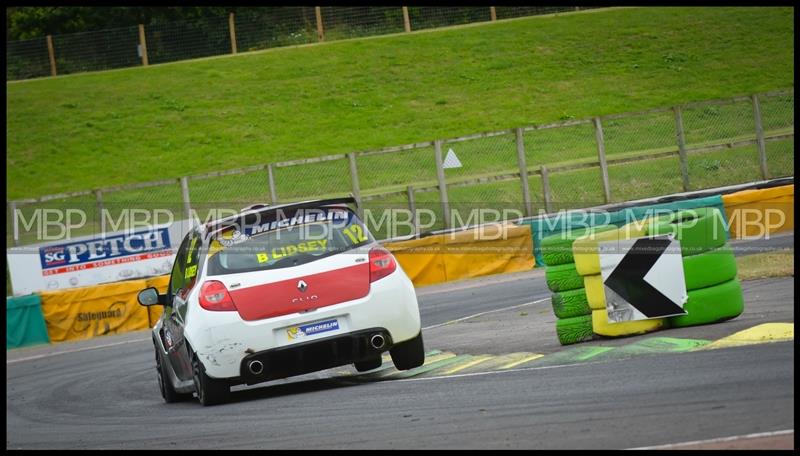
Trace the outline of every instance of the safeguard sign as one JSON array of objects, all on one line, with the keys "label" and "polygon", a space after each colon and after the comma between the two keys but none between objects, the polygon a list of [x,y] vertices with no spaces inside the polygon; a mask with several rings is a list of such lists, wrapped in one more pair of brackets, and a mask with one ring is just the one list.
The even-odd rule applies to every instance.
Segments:
[{"label": "safeguard sign", "polygon": [[654,319],[687,314],[683,307],[688,297],[685,284],[680,242],[668,235],[662,236],[605,242],[599,244],[599,257],[609,323]]}]

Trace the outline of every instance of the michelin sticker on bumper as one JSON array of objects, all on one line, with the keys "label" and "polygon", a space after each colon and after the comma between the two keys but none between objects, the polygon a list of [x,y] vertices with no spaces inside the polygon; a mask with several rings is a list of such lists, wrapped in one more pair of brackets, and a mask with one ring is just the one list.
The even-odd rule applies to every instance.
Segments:
[{"label": "michelin sticker on bumper", "polygon": [[287,333],[289,340],[293,340],[316,334],[331,331],[339,330],[339,323],[337,319],[328,320],[304,325],[291,327],[287,329]]}]

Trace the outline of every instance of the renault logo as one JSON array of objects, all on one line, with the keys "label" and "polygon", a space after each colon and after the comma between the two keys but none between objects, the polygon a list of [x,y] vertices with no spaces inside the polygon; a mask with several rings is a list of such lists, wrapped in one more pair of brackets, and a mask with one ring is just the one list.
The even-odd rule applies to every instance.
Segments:
[{"label": "renault logo", "polygon": [[302,280],[300,280],[297,285],[297,287],[301,292],[305,292],[305,291],[308,287],[308,285]]}]

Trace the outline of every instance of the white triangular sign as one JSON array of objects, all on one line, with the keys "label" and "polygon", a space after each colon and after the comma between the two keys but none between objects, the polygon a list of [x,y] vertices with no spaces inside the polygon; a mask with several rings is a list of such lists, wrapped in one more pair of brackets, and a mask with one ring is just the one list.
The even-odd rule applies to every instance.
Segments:
[{"label": "white triangular sign", "polygon": [[452,168],[458,168],[462,167],[462,165],[452,148],[449,148],[447,154],[443,163],[443,169]]}]

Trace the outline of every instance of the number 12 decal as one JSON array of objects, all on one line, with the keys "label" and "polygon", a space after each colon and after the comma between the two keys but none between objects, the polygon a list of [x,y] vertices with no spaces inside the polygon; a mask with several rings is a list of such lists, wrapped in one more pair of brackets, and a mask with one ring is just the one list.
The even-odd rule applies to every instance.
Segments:
[{"label": "number 12 decal", "polygon": [[353,244],[357,244],[365,241],[368,239],[361,226],[357,224],[354,224],[349,227],[342,230],[349,238]]}]

